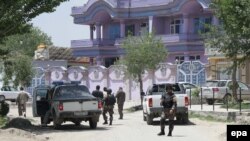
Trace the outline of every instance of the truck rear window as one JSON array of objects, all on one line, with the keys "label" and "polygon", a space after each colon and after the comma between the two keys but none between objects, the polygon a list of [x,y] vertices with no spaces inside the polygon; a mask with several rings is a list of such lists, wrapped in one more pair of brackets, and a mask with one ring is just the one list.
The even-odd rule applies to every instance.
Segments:
[{"label": "truck rear window", "polygon": [[158,85],[154,85],[152,88],[152,93],[149,95],[158,95],[164,93],[162,92],[166,92],[166,86],[172,86],[173,92],[176,94],[183,93],[183,92],[179,85],[177,84],[160,84]]},{"label": "truck rear window", "polygon": [[63,87],[59,87],[56,91],[54,95],[55,98],[63,98],[67,99],[78,98],[85,98],[89,97],[89,98],[93,97],[90,93],[87,87],[85,86],[61,86]]}]

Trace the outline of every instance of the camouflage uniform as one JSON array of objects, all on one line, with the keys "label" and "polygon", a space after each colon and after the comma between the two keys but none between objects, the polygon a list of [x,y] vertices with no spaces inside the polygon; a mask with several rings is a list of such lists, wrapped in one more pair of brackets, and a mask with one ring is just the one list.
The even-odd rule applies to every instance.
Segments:
[{"label": "camouflage uniform", "polygon": [[113,112],[115,101],[115,97],[112,95],[111,94],[112,90],[110,88],[107,92],[107,98],[106,96],[103,100],[104,103],[102,104],[104,105],[103,108],[103,118],[105,122],[102,124],[107,124],[107,115],[106,117],[107,112],[109,113],[110,117],[109,121],[110,120],[109,126],[110,125],[112,125],[114,110]]},{"label": "camouflage uniform", "polygon": [[21,92],[20,92],[17,98],[16,102],[18,106],[18,110],[19,116],[22,116],[24,112],[24,114],[25,118],[26,116],[26,102],[27,102],[29,98],[28,94],[23,91]]},{"label": "camouflage uniform", "polygon": [[[167,92],[166,94],[162,95],[161,102],[162,107],[163,105],[163,110],[161,116],[160,124],[161,128],[161,132],[157,135],[165,135],[165,121],[167,117],[169,120],[169,131],[168,136],[172,136],[172,132],[174,128],[174,120],[176,108],[177,107],[176,96],[171,92]],[[172,109],[172,114],[171,112]]]},{"label": "camouflage uniform", "polygon": [[123,108],[125,100],[126,95],[124,91],[123,92],[122,88],[119,88],[119,90],[116,95],[118,107],[118,110],[120,117],[119,119],[123,119]]}]

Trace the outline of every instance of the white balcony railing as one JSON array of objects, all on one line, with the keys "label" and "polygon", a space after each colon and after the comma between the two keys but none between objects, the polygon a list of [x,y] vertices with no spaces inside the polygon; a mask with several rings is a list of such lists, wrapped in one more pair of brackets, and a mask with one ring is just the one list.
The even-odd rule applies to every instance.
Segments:
[{"label": "white balcony railing", "polygon": [[107,39],[98,39],[100,40],[96,39],[93,40],[89,39],[84,39],[82,40],[72,40],[71,42],[71,46],[72,48],[85,47],[92,47],[107,46],[114,46],[115,42],[115,40]]},{"label": "white balcony railing", "polygon": [[214,56],[224,56],[224,54],[220,52],[219,51],[218,49],[214,48],[205,48],[205,55],[207,56],[211,56],[209,57]]}]

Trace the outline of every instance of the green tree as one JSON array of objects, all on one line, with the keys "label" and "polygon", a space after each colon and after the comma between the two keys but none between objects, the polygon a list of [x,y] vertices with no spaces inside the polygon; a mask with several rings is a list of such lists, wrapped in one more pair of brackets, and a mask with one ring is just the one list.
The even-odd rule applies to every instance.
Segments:
[{"label": "green tree", "polygon": [[9,85],[9,82],[13,82],[14,86],[28,86],[30,83],[33,75],[32,68],[32,59],[34,55],[34,52],[39,44],[41,43],[45,43],[47,45],[52,45],[51,38],[46,34],[37,28],[32,28],[29,33],[18,35],[13,35],[6,38],[0,46],[0,52],[3,52],[3,54],[0,59],[1,59],[2,64],[3,80],[5,85]]},{"label": "green tree", "polygon": [[237,101],[237,92],[238,84],[237,86],[236,76],[237,68],[244,65],[245,61],[250,57],[250,50],[249,46],[250,40],[250,5],[249,0],[214,0],[212,4],[211,3],[211,8],[215,11],[216,15],[222,24],[218,26],[213,26],[209,29],[211,30],[207,35],[205,42],[205,46],[216,50],[219,52],[224,54],[228,59],[232,61],[232,66],[228,69],[232,76],[233,85],[232,86],[233,96]]},{"label": "green tree", "polygon": [[0,43],[4,38],[8,36],[13,35],[20,33],[24,33],[28,31],[31,27],[30,21],[37,16],[43,13],[46,13],[53,12],[58,5],[62,2],[67,1],[69,0],[1,0],[0,5],[0,16],[1,14],[0,21]]},{"label": "green tree", "polygon": [[162,42],[161,39],[155,37],[153,33],[143,32],[144,33],[140,36],[128,36],[125,40],[122,45],[122,47],[125,51],[125,55],[123,59],[119,60],[120,63],[126,66],[126,69],[129,75],[137,81],[139,82],[140,89],[140,93],[143,92],[143,85],[142,76],[145,72],[147,70],[154,70],[160,62],[165,61],[165,60],[167,56],[167,51]]}]

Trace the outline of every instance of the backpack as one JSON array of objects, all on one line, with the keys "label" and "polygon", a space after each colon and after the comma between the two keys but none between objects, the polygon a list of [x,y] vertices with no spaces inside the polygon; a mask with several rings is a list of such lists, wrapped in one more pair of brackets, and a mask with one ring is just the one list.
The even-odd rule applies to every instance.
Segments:
[{"label": "backpack", "polygon": [[109,104],[111,105],[115,105],[116,101],[116,97],[115,99],[114,95],[111,95],[109,98]]}]

